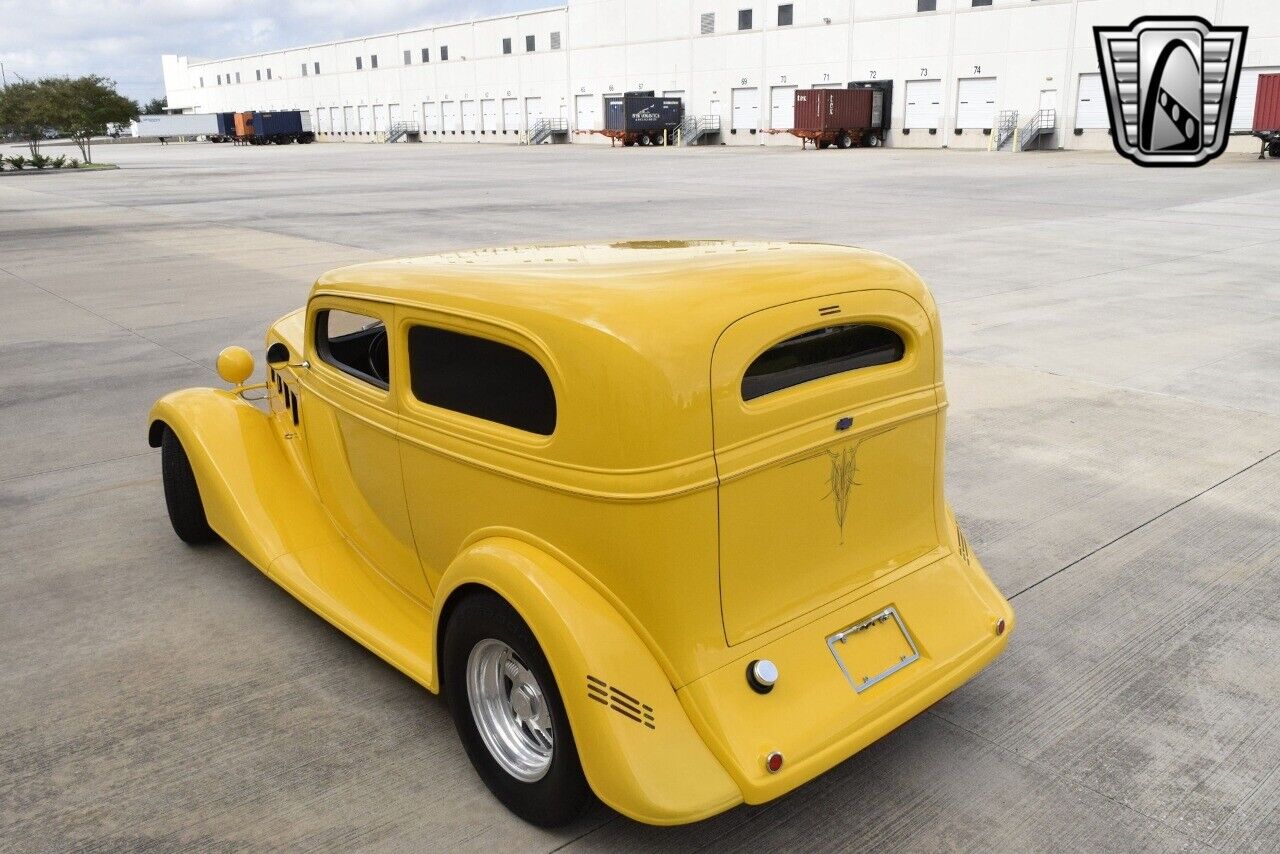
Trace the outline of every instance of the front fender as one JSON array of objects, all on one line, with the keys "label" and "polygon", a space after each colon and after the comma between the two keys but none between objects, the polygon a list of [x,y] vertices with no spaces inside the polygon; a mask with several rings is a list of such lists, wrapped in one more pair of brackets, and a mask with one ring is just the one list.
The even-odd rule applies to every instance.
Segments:
[{"label": "front fender", "polygon": [[288,454],[271,422],[272,417],[228,390],[209,388],[190,388],[165,395],[152,406],[149,416],[149,440],[153,446],[159,445],[165,427],[177,435],[191,465],[210,527],[264,573],[275,559],[305,547],[333,540],[336,535],[304,477]]},{"label": "front fender", "polygon": [[578,574],[538,548],[514,539],[495,537],[475,543],[455,559],[441,580],[433,635],[439,644],[452,597],[471,584],[491,589],[510,603],[529,625],[548,659],[565,705],[586,777],[598,797],[612,808],[636,820],[652,824],[672,824],[696,821],[741,803],[742,794],[696,732],[661,667],[622,616]]}]

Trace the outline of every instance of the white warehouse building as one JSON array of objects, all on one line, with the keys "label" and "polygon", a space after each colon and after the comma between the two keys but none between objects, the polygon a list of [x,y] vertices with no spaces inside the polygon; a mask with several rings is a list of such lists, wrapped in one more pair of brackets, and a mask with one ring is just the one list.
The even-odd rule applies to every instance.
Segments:
[{"label": "white warehouse building", "polygon": [[[169,108],[189,112],[297,109],[308,111],[320,139],[376,141],[401,122],[417,126],[426,142],[516,142],[545,118],[569,129],[558,141],[601,142],[605,97],[644,89],[684,98],[686,116],[719,118],[720,133],[704,140],[732,145],[797,144],[789,134],[795,88],[840,87],[855,83],[892,81],[890,146],[987,148],[999,112],[1016,110],[1024,117],[1052,109],[1051,148],[1102,148],[1111,146],[1092,27],[1125,26],[1141,15],[1197,14],[1215,24],[1249,26],[1232,128],[1250,129],[1258,74],[1280,71],[1280,4],[1269,0],[792,0],[568,0],[564,6],[218,60],[162,57]],[[1232,147],[1254,146],[1255,141],[1241,137]]]}]

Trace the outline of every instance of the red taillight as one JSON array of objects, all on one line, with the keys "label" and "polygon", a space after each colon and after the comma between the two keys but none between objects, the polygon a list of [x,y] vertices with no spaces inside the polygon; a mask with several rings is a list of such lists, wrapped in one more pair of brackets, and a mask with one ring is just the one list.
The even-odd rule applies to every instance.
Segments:
[{"label": "red taillight", "polygon": [[769,754],[765,759],[765,765],[767,770],[771,773],[776,773],[782,768],[784,760],[782,754],[776,751]]},{"label": "red taillight", "polygon": [[1006,622],[1004,618],[997,619],[995,626],[995,634],[999,636],[1003,635],[1006,629]]}]

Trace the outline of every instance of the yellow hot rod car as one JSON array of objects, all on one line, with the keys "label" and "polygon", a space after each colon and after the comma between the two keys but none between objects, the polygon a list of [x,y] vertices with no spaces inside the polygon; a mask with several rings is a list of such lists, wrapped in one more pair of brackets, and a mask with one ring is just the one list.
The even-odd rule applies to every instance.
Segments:
[{"label": "yellow hot rod car", "polygon": [[431,691],[443,693],[469,756],[486,785],[515,813],[542,826],[569,822],[594,795],[622,814],[656,825],[695,821],[739,804],[767,802],[828,770],[961,685],[1003,651],[1013,627],[1013,612],[972,554],[943,496],[944,394],[938,312],[923,282],[904,264],[873,253],[831,245],[635,241],[621,244],[470,251],[338,269],[317,280],[305,307],[281,318],[266,333],[266,384],[246,385],[255,368],[247,350],[227,348],[218,371],[234,388],[180,390],[157,401],[150,414],[150,444],[161,449],[166,504],[176,534],[193,543],[220,538],[313,610]]}]

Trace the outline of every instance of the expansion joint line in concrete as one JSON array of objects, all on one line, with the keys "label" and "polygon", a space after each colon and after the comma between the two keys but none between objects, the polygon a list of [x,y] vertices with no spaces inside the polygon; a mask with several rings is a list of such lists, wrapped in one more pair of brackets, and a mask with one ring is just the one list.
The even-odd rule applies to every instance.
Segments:
[{"label": "expansion joint line in concrete", "polygon": [[1267,454],[1223,479],[1168,508],[1118,536],[1018,591],[1008,596],[1009,601],[1014,599],[1031,590],[1113,545],[1123,539],[1206,494],[1272,458],[1280,453],[1280,448]]}]

